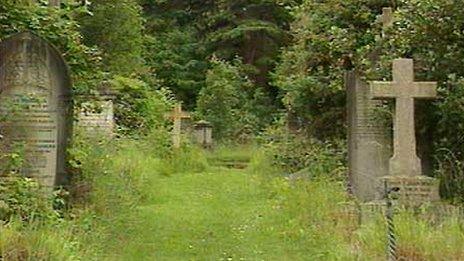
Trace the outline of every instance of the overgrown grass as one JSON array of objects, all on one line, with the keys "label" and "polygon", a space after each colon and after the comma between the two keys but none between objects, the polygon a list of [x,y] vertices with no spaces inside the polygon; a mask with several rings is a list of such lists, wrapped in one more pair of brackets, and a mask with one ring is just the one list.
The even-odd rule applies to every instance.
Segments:
[{"label": "overgrown grass", "polygon": [[[216,155],[188,146],[176,151],[159,154],[159,148],[147,141],[120,140],[83,149],[80,164],[85,178],[82,182],[83,200],[71,211],[72,217],[53,224],[27,224],[15,221],[0,226],[0,248],[6,260],[22,260],[26,257],[34,260],[381,260],[385,258],[386,242],[385,219],[380,213],[370,215],[360,223],[353,199],[346,192],[345,186],[338,175],[326,174],[326,170],[332,168],[337,173],[340,166],[337,158],[332,161],[324,156],[324,167],[310,165],[308,179],[291,180],[272,164],[266,153],[254,148],[244,148],[238,152],[222,147]],[[457,215],[443,218],[438,222],[407,211],[400,211],[396,217],[399,254],[407,260],[464,260],[464,225]],[[245,159],[251,162],[248,169],[242,170],[209,167],[206,160],[211,157],[233,159]]]}]

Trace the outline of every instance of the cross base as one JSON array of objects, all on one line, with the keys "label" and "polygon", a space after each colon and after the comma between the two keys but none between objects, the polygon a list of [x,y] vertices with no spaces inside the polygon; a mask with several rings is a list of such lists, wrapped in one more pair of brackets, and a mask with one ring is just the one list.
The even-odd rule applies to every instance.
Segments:
[{"label": "cross base", "polygon": [[[389,167],[389,171],[390,175],[395,176],[401,176],[414,177],[421,176],[422,174],[422,169],[421,160],[418,156],[414,155],[404,156],[406,157],[398,156],[394,155],[390,160]],[[407,173],[404,172],[407,171]]]},{"label": "cross base", "polygon": [[379,194],[384,196],[385,192],[385,185],[388,190],[394,188],[399,188],[399,192],[394,192],[392,197],[397,199],[400,204],[408,206],[418,206],[429,203],[435,202],[440,200],[439,191],[439,181],[434,178],[423,176],[417,176],[413,177],[407,176],[387,176],[380,179]]}]

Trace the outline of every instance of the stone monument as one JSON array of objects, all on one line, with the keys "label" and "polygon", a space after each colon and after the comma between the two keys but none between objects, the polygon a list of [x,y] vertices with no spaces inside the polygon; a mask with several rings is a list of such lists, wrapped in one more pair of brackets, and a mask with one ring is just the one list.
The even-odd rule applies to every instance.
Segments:
[{"label": "stone monument", "polygon": [[211,148],[213,144],[212,133],[213,128],[212,124],[206,121],[203,120],[196,123],[195,122],[194,129],[194,136],[197,144],[201,145],[205,148]]},{"label": "stone monument", "polygon": [[[370,201],[379,199],[383,196],[378,194],[379,178],[388,175],[388,166],[391,155],[391,129],[390,125],[386,123],[384,119],[378,119],[379,114],[376,112],[383,107],[381,101],[370,99],[369,86],[361,77],[359,72],[352,70],[345,73],[345,87],[347,94],[348,152],[348,158],[349,180],[351,192],[361,201]],[[383,8],[383,15],[378,19],[382,22],[384,30],[391,26],[393,18],[391,8]],[[374,63],[379,53],[377,49],[370,55]]]},{"label": "stone monument", "polygon": [[395,99],[394,130],[394,153],[389,163],[389,176],[384,177],[383,180],[388,187],[400,187],[400,196],[404,201],[418,203],[437,200],[439,199],[438,188],[438,184],[436,180],[422,175],[421,159],[417,156],[416,143],[415,122],[414,107],[415,99],[434,99],[437,95],[436,82],[414,82],[414,67],[412,59],[397,59],[393,61],[393,82],[371,82],[370,89],[372,98],[377,99]]},{"label": "stone monument", "polygon": [[183,105],[179,104],[174,108],[172,113],[165,115],[173,121],[172,139],[173,143],[173,147],[177,149],[181,147],[182,126],[182,120],[185,119],[191,119],[190,114],[187,113],[182,111],[182,106]]},{"label": "stone monument", "polygon": [[78,120],[77,125],[82,129],[88,133],[95,134],[100,134],[104,135],[108,137],[113,137],[115,129],[114,108],[114,104],[113,102],[116,96],[116,94],[108,88],[102,87],[104,88],[100,88],[98,97],[87,97],[93,101],[91,101],[82,103],[80,110],[77,112],[78,116]]},{"label": "stone monument", "polygon": [[66,176],[66,151],[72,129],[72,116],[71,85],[68,68],[61,55],[53,46],[43,39],[28,32],[15,35],[7,39],[0,44],[0,110],[1,114],[0,131],[5,143],[4,153],[9,153],[16,144],[23,144],[24,161],[20,170],[23,175],[37,179],[40,184],[50,188],[64,183]]}]

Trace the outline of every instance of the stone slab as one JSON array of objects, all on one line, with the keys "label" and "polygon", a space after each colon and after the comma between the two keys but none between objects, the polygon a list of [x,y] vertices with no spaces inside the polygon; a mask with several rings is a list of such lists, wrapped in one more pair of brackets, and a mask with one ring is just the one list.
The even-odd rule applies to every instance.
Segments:
[{"label": "stone slab", "polygon": [[369,85],[361,80],[360,76],[354,71],[346,72],[345,79],[345,86],[347,93],[348,140],[348,161],[349,169],[350,187],[354,195],[361,201],[370,201],[379,199],[378,191],[377,189],[380,177],[387,176],[389,172],[389,160],[391,156],[391,127],[386,125],[386,121],[377,119],[376,108],[382,107],[382,102],[371,99],[369,91]]},{"label": "stone slab", "polygon": [[103,101],[96,101],[89,103],[84,103],[78,117],[78,126],[83,129],[89,133],[101,134],[105,135],[109,137],[113,136],[115,128],[114,113],[114,106],[112,100],[107,100]]},{"label": "stone slab", "polygon": [[4,153],[11,152],[17,144],[23,145],[24,161],[20,171],[23,175],[37,179],[42,186],[51,187],[64,183],[66,178],[66,149],[71,136],[72,122],[71,83],[67,66],[59,52],[49,43],[36,35],[28,32],[15,35],[7,39],[0,44],[0,113],[2,117],[0,124],[0,131],[3,137]]},{"label": "stone slab", "polygon": [[399,192],[395,193],[395,195],[400,203],[404,205],[419,205],[427,203],[431,203],[440,201],[439,190],[439,180],[430,177],[420,176],[410,177],[412,176],[387,176],[381,178],[381,182],[384,186],[379,186],[379,193],[385,194],[385,184],[388,190],[395,187],[399,188]]}]

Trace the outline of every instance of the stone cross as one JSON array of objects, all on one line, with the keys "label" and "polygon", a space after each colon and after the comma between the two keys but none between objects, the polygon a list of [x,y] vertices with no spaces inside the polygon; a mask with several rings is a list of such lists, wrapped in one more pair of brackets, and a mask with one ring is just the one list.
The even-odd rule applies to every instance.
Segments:
[{"label": "stone cross", "polygon": [[191,118],[189,114],[185,112],[182,111],[182,104],[177,104],[171,113],[166,116],[172,120],[174,124],[173,129],[172,137],[173,143],[173,147],[176,148],[180,148],[181,144],[181,131],[182,119],[189,119]]},{"label": "stone cross", "polygon": [[371,82],[371,94],[372,98],[391,98],[396,99],[396,109],[394,123],[394,154],[390,161],[390,174],[398,176],[418,176],[422,174],[421,163],[419,158],[416,153],[415,121],[414,118],[414,103],[415,99],[426,99],[435,98],[437,94],[436,88],[437,82],[414,82],[414,68],[412,59],[397,59],[393,61],[393,82]]},{"label": "stone cross", "polygon": [[390,7],[384,7],[382,10],[381,21],[383,25],[384,28],[386,28],[392,25],[394,21],[393,16],[393,9]]}]

